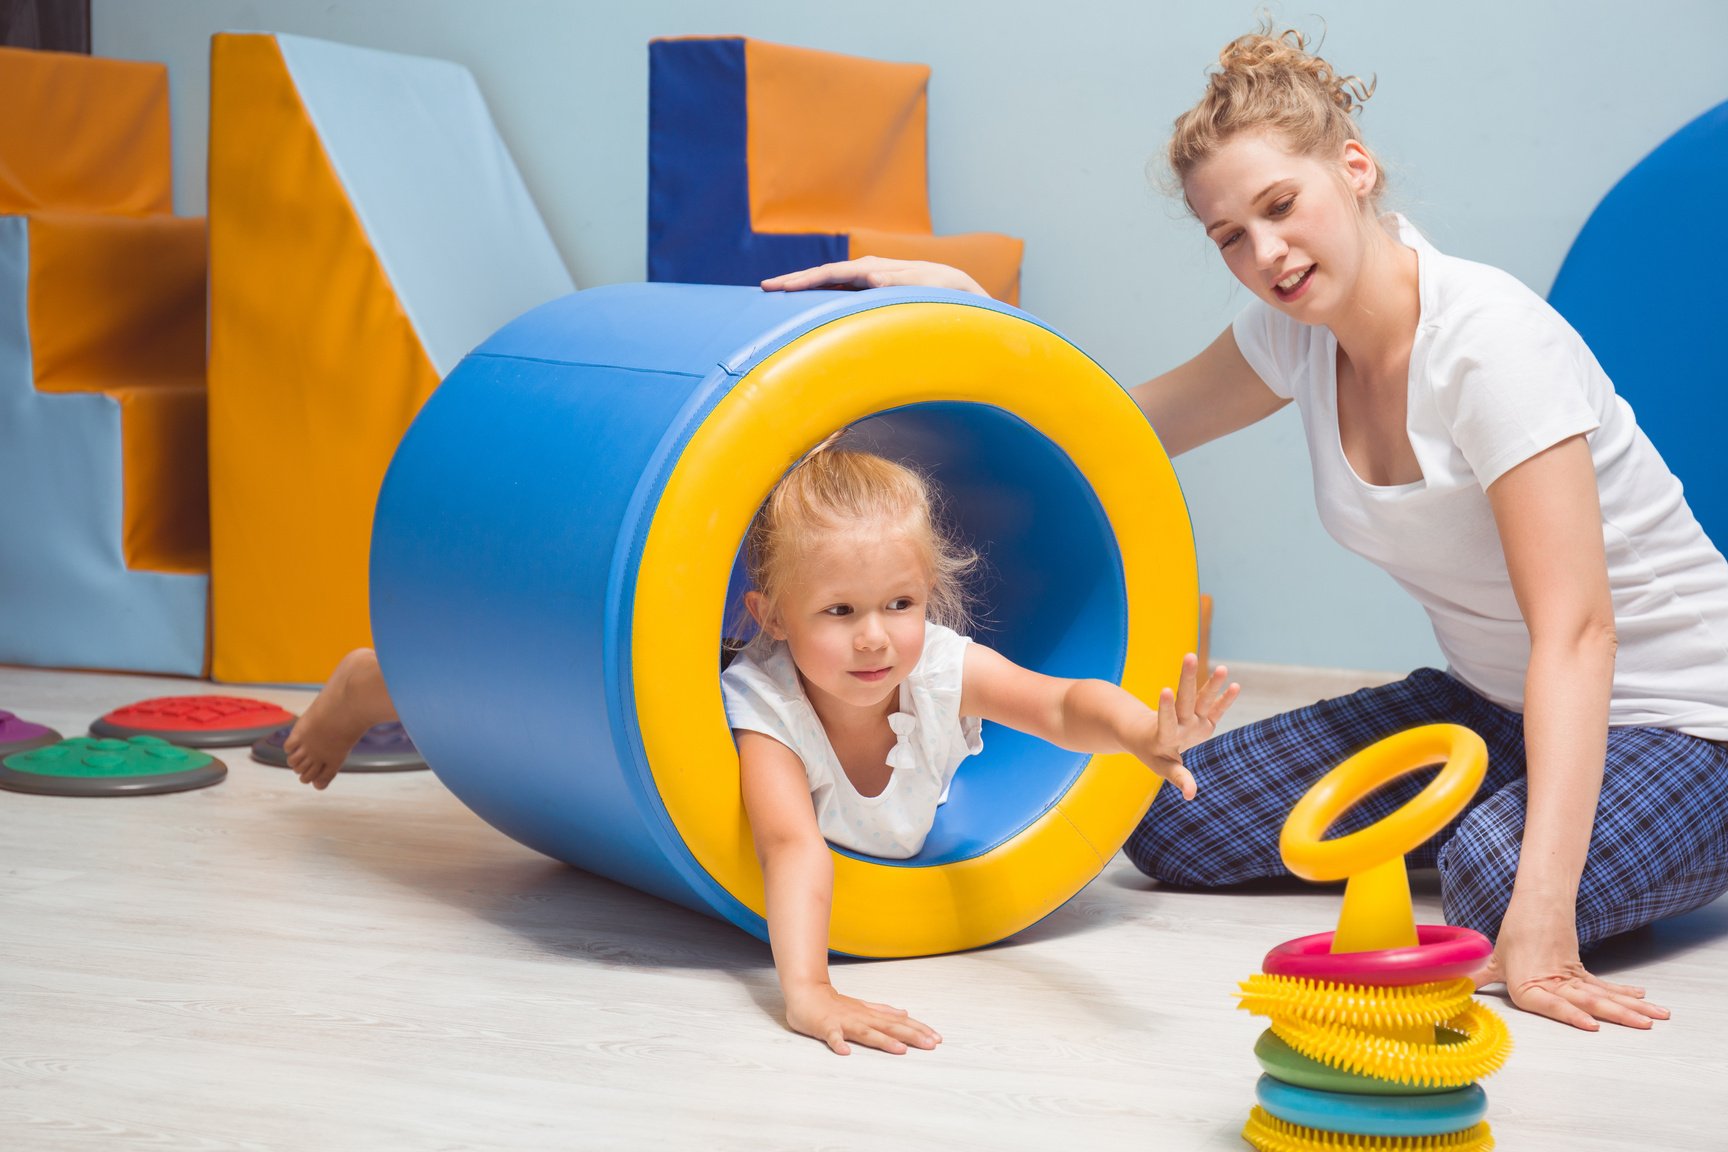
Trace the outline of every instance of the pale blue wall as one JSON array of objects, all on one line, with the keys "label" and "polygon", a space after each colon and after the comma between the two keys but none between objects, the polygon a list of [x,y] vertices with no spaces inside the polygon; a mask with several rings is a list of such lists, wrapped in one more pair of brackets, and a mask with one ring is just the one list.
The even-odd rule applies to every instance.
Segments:
[{"label": "pale blue wall", "polygon": [[[1061,329],[1125,382],[1136,382],[1190,356],[1222,328],[1245,299],[1190,219],[1146,182],[1144,163],[1161,150],[1170,121],[1199,95],[1203,71],[1227,38],[1252,26],[1258,5],[1187,0],[878,0],[852,5],[760,0],[492,0],[92,0],[95,49],[102,55],[164,61],[172,68],[180,210],[202,211],[209,34],[224,29],[285,31],[454,60],[472,69],[577,282],[585,286],[644,277],[647,39],[662,34],[737,33],[828,50],[932,64],[930,156],[936,230],[1001,230],[1027,239],[1023,305]],[[1380,76],[1363,130],[1393,174],[1391,206],[1407,210],[1444,250],[1503,266],[1545,294],[1571,241],[1596,202],[1626,169],[1682,123],[1728,97],[1728,6],[1717,0],[1663,0],[1639,5],[1601,0],[1466,0],[1410,7],[1365,0],[1282,6],[1310,30],[1327,20],[1326,54],[1343,70]],[[1292,411],[1178,461],[1196,525],[1203,587],[1217,598],[1214,650],[1225,658],[1359,668],[1401,668],[1439,658],[1422,613],[1382,574],[1336,548],[1317,525],[1297,418]],[[1712,259],[1718,221],[1678,220],[1674,238]]]}]

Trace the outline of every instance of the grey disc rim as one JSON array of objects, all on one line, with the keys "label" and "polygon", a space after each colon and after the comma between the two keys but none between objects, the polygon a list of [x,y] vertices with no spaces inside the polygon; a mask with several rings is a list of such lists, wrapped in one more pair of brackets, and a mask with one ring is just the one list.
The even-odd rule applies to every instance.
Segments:
[{"label": "grey disc rim", "polygon": [[100,717],[91,723],[89,730],[92,736],[123,739],[138,736],[154,737],[185,748],[217,748],[246,746],[274,732],[280,724],[201,732],[185,732],[169,729],[149,728],[117,724]]},{"label": "grey disc rim", "polygon": [[162,794],[192,790],[217,784],[225,778],[228,769],[221,760],[214,759],[209,763],[185,771],[134,776],[88,777],[57,776],[32,772],[22,772],[0,765],[0,789],[29,794],[53,796],[97,797]]}]

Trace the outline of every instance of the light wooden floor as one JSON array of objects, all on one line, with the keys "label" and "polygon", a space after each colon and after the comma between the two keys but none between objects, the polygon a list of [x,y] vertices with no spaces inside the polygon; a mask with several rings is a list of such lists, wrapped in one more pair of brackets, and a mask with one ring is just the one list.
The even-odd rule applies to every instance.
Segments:
[{"label": "light wooden floor", "polygon": [[[1206,894],[1159,890],[1120,858],[1069,905],[1009,943],[966,955],[841,965],[835,978],[846,991],[908,1007],[947,1037],[936,1053],[837,1056],[783,1029],[768,950],[736,929],[539,857],[483,825],[427,774],[343,776],[322,796],[235,752],[223,785],[161,798],[74,800],[0,793],[0,1149],[15,1152],[95,1148],[299,1150],[939,1148],[950,1149],[1236,1149],[1257,1073],[1250,1049],[1261,1025],[1233,1008],[1233,987],[1277,941],[1332,926],[1337,892],[1285,889]],[[1518,1045],[1508,1069],[1486,1083],[1501,1148],[1516,1150],[1728,1149],[1728,900],[1709,908],[1618,942],[1594,961],[1599,970],[1635,975],[1675,1016],[1652,1032],[1579,1033],[1507,1010]],[[0,705],[73,735],[107,709],[148,696],[217,688],[175,680],[0,668]],[[1238,723],[1367,682],[1345,674],[1243,666]],[[1417,876],[1419,920],[1439,919],[1432,877]],[[308,692],[247,691],[298,709]]]}]

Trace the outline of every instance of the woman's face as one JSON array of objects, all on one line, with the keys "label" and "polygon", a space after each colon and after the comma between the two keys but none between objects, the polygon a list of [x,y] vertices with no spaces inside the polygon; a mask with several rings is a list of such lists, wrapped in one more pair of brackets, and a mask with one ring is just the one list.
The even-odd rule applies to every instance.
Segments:
[{"label": "woman's face", "polygon": [[1339,316],[1355,293],[1366,246],[1366,204],[1376,176],[1372,160],[1356,141],[1348,142],[1337,161],[1288,152],[1279,137],[1267,133],[1239,134],[1193,170],[1184,184],[1186,199],[1235,276],[1260,298],[1299,321],[1322,325]]}]

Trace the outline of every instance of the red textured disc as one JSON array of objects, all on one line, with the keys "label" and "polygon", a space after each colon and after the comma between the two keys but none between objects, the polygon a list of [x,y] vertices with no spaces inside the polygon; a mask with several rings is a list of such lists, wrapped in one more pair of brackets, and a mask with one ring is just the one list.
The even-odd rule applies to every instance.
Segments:
[{"label": "red textured disc", "polygon": [[294,714],[272,703],[248,698],[218,695],[199,695],[153,698],[115,709],[90,725],[93,735],[122,738],[137,735],[156,736],[182,745],[202,747],[246,745],[296,718]]}]

